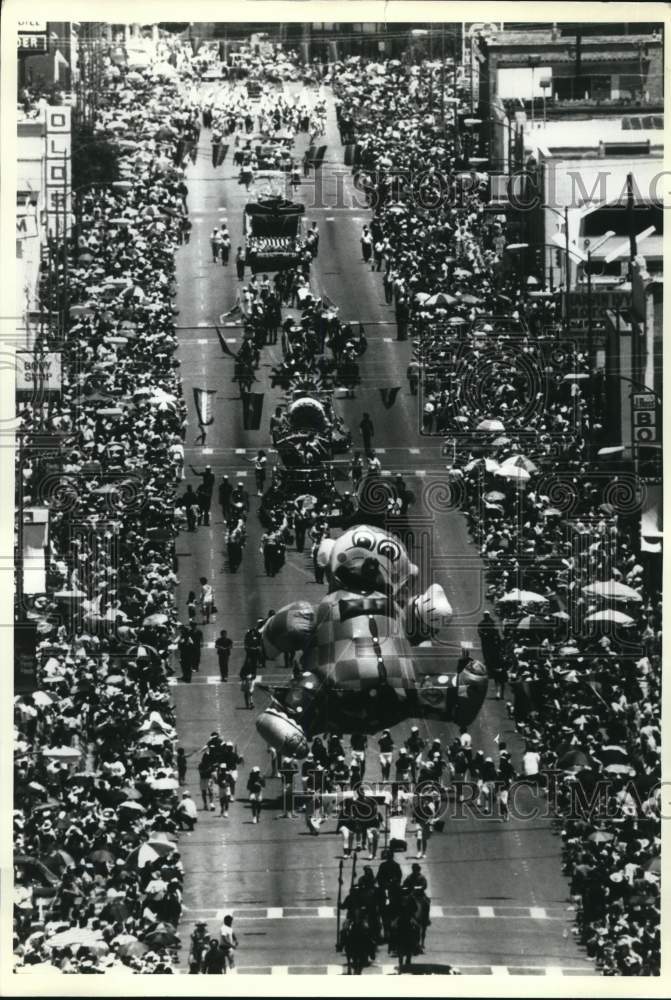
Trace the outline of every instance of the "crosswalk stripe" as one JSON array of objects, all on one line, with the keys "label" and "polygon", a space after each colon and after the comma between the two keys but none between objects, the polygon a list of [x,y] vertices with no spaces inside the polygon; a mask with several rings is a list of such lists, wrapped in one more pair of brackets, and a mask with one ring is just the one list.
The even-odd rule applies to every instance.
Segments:
[{"label": "crosswalk stripe", "polygon": [[[489,974],[493,976],[510,976],[532,974],[550,976],[564,976],[568,974],[581,974],[594,977],[596,973],[592,966],[578,967],[557,967],[537,965],[518,965],[514,966],[496,965],[453,965],[452,970],[457,975],[478,975]],[[265,974],[276,975],[299,975],[304,974],[338,976],[347,974],[346,963],[340,965],[305,965],[239,966],[229,971],[244,975]],[[375,963],[368,968],[364,974],[379,975],[398,975],[398,965],[391,963]]]},{"label": "crosswalk stripe", "polygon": [[410,454],[416,455],[420,454],[421,449],[416,447],[412,447],[408,449]]},{"label": "crosswalk stripe", "polygon": [[[551,915],[545,908],[509,905],[501,907],[433,904],[431,908],[431,918],[443,920],[471,920],[490,919],[514,921],[540,919],[540,912],[544,913],[543,920],[566,922],[566,915],[563,908],[554,908]],[[334,920],[336,916],[336,907],[327,905],[317,906],[303,906],[299,904],[280,907],[245,907],[228,909],[241,921],[256,921],[268,919],[303,920],[326,919]],[[191,908],[188,920],[203,919],[217,912],[215,908]],[[194,677],[194,682],[221,683],[219,676]],[[258,675],[257,681],[263,683],[262,675]]]}]

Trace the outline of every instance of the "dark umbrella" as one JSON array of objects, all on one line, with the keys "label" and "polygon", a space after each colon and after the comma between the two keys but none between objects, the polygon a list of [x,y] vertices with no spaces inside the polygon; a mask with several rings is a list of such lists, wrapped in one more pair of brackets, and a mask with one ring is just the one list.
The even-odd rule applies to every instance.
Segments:
[{"label": "dark umbrella", "polygon": [[569,751],[559,758],[557,765],[559,769],[567,771],[570,770],[590,770],[594,766],[593,762],[585,752],[578,748]]},{"label": "dark umbrella", "polygon": [[49,854],[39,858],[48,869],[56,874],[60,874],[65,869],[75,866],[75,862],[71,855],[62,849],[58,849]]},{"label": "dark umbrella", "polygon": [[159,924],[143,938],[144,942],[152,947],[178,947],[180,943],[173,925],[164,922]]},{"label": "dark umbrella", "polygon": [[118,951],[119,955],[125,958],[135,957],[138,958],[146,954],[150,949],[148,945],[143,942],[138,940],[121,945]]},{"label": "dark umbrella", "polygon": [[109,850],[100,848],[93,851],[88,855],[88,859],[94,862],[102,864],[107,863],[113,864],[116,860],[115,855]]},{"label": "dark umbrella", "polygon": [[129,916],[131,911],[127,902],[122,899],[114,899],[104,906],[100,914],[101,919],[110,922],[123,921]]}]

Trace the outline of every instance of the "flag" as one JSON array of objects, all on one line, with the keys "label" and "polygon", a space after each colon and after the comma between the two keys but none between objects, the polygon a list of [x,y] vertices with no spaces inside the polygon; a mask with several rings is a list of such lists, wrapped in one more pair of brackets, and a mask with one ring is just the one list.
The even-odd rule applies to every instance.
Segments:
[{"label": "flag", "polygon": [[315,169],[320,169],[324,160],[327,147],[328,146],[324,145],[318,148],[313,160]]},{"label": "flag", "polygon": [[214,421],[212,406],[213,401],[212,397],[216,394],[216,390],[206,390],[193,387],[194,398],[199,424],[202,427],[211,425]]},{"label": "flag", "polygon": [[[61,79],[61,75],[60,68],[61,66],[65,67],[66,71],[69,69],[69,63],[59,49],[56,49],[54,56],[54,80],[57,84]],[[67,76],[64,76],[64,80],[67,80]]]},{"label": "flag", "polygon": [[230,349],[220,329],[215,325],[215,329],[222,349],[223,353],[233,358],[233,359],[237,359],[237,355]]},{"label": "flag", "polygon": [[494,741],[498,746],[498,744],[500,740],[500,734],[497,733],[495,737],[494,736]]},{"label": "flag", "polygon": [[228,145],[220,144],[218,148],[215,166],[219,167],[218,166],[222,165],[226,157],[229,147]]},{"label": "flag", "polygon": [[399,385],[394,387],[386,388],[380,388],[380,394],[383,404],[386,409],[390,409],[394,405],[397,395],[400,390]]},{"label": "flag", "polygon": [[264,393],[253,393],[244,393],[242,397],[243,413],[243,426],[245,430],[259,430],[260,428],[264,397]]}]

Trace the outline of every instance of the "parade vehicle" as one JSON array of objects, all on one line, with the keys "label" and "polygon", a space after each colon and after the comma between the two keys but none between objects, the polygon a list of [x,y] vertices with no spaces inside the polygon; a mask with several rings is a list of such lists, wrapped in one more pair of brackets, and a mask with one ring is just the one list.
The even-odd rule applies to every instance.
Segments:
[{"label": "parade vehicle", "polygon": [[280,423],[273,433],[273,442],[284,467],[274,470],[271,485],[262,498],[259,516],[263,523],[268,523],[272,511],[298,501],[303,502],[308,509],[318,505],[324,508],[325,520],[335,524],[341,516],[342,499],[336,487],[332,463],[335,441],[339,450],[346,450],[351,443],[351,436],[334,412],[330,393],[313,392],[307,396],[305,389],[297,388],[293,393],[294,397],[284,410]]},{"label": "parade vehicle", "polygon": [[243,219],[243,230],[247,263],[253,274],[287,269],[297,266],[305,247],[305,241],[302,234],[302,218],[305,213],[304,205],[290,202],[278,195],[273,195],[245,205]]}]

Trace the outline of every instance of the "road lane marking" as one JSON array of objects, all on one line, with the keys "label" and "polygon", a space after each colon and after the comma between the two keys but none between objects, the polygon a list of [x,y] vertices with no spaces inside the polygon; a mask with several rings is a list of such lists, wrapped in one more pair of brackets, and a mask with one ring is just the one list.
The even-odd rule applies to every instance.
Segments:
[{"label": "road lane marking", "polygon": [[433,905],[430,909],[430,917],[435,918],[442,918],[444,912],[442,906]]},{"label": "road lane marking", "polygon": [[547,913],[545,907],[540,907],[534,906],[530,908],[530,916],[535,919],[547,919]]},{"label": "road lane marking", "polygon": [[387,450],[386,448],[379,448],[379,447],[374,449],[376,454],[378,455],[382,455],[386,454]]},{"label": "road lane marking", "polygon": [[246,454],[247,449],[243,448],[236,448],[235,451],[236,454],[240,454],[242,455]]},{"label": "road lane marking", "polygon": [[280,919],[283,917],[284,907],[271,907],[267,909],[267,919]]},{"label": "road lane marking", "polygon": [[420,448],[412,447],[414,448],[409,448],[408,450],[410,454],[417,455],[421,453],[421,452]]},{"label": "road lane marking", "polygon": [[489,906],[478,906],[478,916],[482,918],[494,918],[495,915],[494,908]]},{"label": "road lane marking", "polygon": [[393,342],[393,338],[389,337],[383,337],[383,342],[387,343],[391,343]]},{"label": "road lane marking", "polygon": [[212,325],[208,322],[209,321],[204,320],[198,322],[197,326],[200,327],[207,327]]},{"label": "road lane marking", "polygon": [[[596,972],[592,966],[578,967],[562,967],[522,965],[509,966],[491,965],[455,965],[450,966],[456,975],[495,975],[508,976],[519,974],[532,974],[550,976],[563,976],[574,974],[596,976]],[[285,966],[267,966],[262,965],[244,966],[236,966],[230,973],[245,975],[303,975],[308,974],[338,976],[347,974],[346,965],[304,965],[296,964]],[[366,972],[373,975],[398,975],[398,965],[389,963],[373,963]]]},{"label": "road lane marking", "polygon": [[331,918],[335,916],[335,908],[330,906],[326,907],[318,907],[318,911],[317,916],[320,918]]},{"label": "road lane marking", "polygon": [[427,474],[426,470],[422,469],[418,469],[417,471],[416,469],[414,474],[418,477],[425,477]]},{"label": "road lane marking", "polygon": [[196,342],[200,345],[205,345],[209,343],[208,339],[204,338],[198,338]]}]

